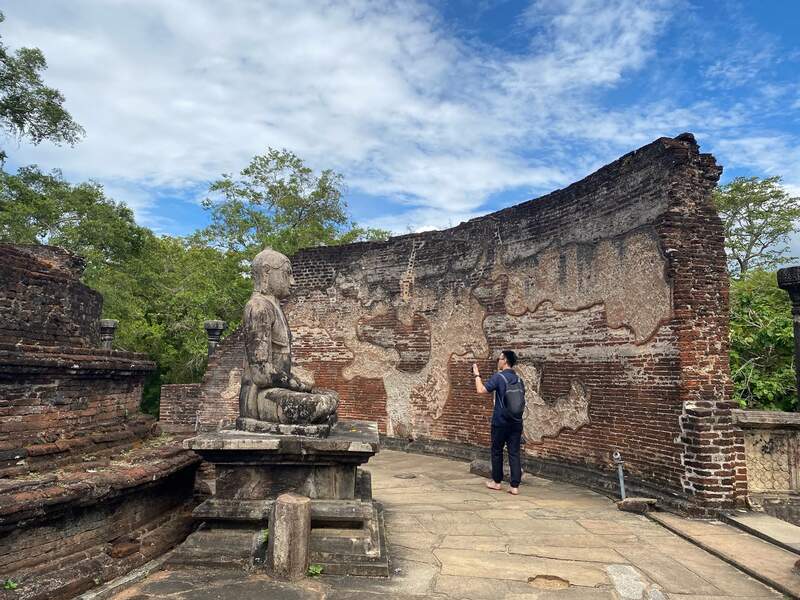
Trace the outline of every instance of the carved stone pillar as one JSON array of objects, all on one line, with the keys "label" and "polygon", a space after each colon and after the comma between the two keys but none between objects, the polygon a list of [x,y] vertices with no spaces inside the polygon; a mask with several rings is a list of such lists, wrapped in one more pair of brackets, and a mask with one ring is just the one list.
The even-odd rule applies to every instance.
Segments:
[{"label": "carved stone pillar", "polygon": [[101,347],[104,349],[111,350],[116,329],[118,325],[118,321],[113,319],[100,319],[100,333]]},{"label": "carved stone pillar", "polygon": [[796,406],[796,410],[800,410],[800,266],[793,266],[783,269],[779,269],[777,273],[777,279],[778,285],[789,293],[792,303],[795,355],[794,359],[795,363],[798,402]]},{"label": "carved stone pillar", "polygon": [[211,357],[216,347],[220,341],[221,336],[226,327],[226,322],[221,320],[206,320],[204,323],[204,327],[207,333],[208,341],[208,356]]}]

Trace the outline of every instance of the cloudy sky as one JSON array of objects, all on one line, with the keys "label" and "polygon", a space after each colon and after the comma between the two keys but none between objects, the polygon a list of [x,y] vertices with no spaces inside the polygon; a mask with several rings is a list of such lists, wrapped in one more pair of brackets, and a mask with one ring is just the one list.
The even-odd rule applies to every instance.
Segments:
[{"label": "cloudy sky", "polygon": [[229,0],[5,0],[0,34],[8,47],[38,46],[48,58],[46,81],[64,92],[68,109],[88,134],[74,149],[20,144],[8,148],[10,168],[29,163],[62,170],[71,181],[94,179],[135,210],[138,221],[162,233],[185,234],[208,222],[199,204],[210,182],[224,173],[237,171],[269,146],[291,149],[316,169],[333,168],[345,175],[349,208],[356,222],[401,232],[447,226],[563,187],[627,152],[662,136],[689,131],[725,166],[724,182],[738,175],[782,175],[788,189],[800,196],[800,2],[793,0],[728,1],[722,0],[539,0],[335,1]]}]

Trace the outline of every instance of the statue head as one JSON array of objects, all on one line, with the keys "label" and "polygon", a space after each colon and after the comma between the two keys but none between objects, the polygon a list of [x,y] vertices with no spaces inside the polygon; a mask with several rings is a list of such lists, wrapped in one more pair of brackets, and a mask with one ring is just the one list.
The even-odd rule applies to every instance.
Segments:
[{"label": "statue head", "polygon": [[279,299],[287,298],[294,283],[290,261],[286,256],[269,248],[264,248],[252,261],[252,272],[255,291],[265,294],[274,296]]}]

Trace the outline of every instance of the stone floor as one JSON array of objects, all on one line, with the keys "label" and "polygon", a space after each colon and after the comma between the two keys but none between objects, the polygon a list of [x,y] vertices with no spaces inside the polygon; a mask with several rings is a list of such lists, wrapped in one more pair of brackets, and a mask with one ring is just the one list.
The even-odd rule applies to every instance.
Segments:
[{"label": "stone floor", "polygon": [[619,512],[610,499],[582,488],[527,476],[517,496],[485,489],[483,479],[469,474],[468,463],[384,450],[367,465],[373,476],[374,497],[384,505],[393,576],[389,580],[317,576],[295,585],[277,583],[262,575],[203,570],[160,571],[112,597],[122,600],[148,600],[158,598],[181,600],[249,600],[259,598],[343,600],[435,598],[480,600],[611,599],[735,600],[778,598],[782,596],[643,516]]}]

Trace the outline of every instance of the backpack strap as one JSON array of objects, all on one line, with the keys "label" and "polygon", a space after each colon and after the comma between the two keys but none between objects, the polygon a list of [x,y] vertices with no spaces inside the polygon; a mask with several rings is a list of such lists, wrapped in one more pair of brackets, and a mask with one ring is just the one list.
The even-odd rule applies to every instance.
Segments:
[{"label": "backpack strap", "polygon": [[[497,390],[495,393],[499,400],[499,401],[503,409],[504,413],[508,414],[508,411],[505,405],[505,401],[504,396],[499,395]],[[507,390],[509,383],[507,378],[503,375],[502,371],[498,371],[498,375],[502,378],[506,385]]]}]

